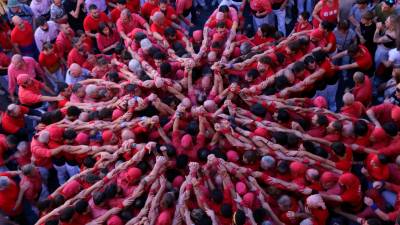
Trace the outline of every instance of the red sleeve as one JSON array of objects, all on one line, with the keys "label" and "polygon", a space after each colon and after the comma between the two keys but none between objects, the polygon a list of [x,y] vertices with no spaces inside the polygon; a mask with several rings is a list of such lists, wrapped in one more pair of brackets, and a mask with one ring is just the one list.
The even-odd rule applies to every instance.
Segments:
[{"label": "red sleeve", "polygon": [[87,17],[85,18],[83,23],[84,29],[85,31],[90,32],[91,31],[90,26],[89,18],[90,20],[89,16],[85,16]]},{"label": "red sleeve", "polygon": [[180,135],[179,131],[176,131],[172,133],[172,143],[175,148],[178,148],[180,145]]},{"label": "red sleeve", "polygon": [[148,23],[146,21],[146,20],[139,15],[137,14],[132,14],[133,19],[138,22],[138,23],[144,27],[144,24]]}]

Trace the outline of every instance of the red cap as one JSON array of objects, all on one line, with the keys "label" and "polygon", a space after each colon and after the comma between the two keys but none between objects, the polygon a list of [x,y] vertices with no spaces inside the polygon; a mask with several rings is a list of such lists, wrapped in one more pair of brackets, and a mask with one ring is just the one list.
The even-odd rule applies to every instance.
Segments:
[{"label": "red cap", "polygon": [[184,148],[188,148],[192,147],[192,142],[193,144],[192,137],[192,136],[188,134],[186,134],[182,137],[181,142],[181,146]]},{"label": "red cap", "polygon": [[227,160],[230,162],[237,162],[239,160],[239,156],[237,152],[233,150],[229,150],[226,154],[227,156]]},{"label": "red cap", "polygon": [[398,106],[396,106],[392,108],[391,115],[392,119],[396,122],[400,122],[400,107]]},{"label": "red cap", "polygon": [[315,106],[319,108],[327,108],[327,103],[326,99],[322,96],[319,96],[317,97],[313,100],[314,107]]},{"label": "red cap", "polygon": [[26,83],[30,78],[31,77],[27,74],[22,74],[18,75],[17,79],[17,83],[18,85],[22,85]]},{"label": "red cap", "polygon": [[102,137],[103,143],[109,143],[111,140],[113,136],[113,132],[110,130],[104,130],[102,133]]},{"label": "red cap", "polygon": [[250,192],[246,193],[243,197],[243,204],[248,208],[252,208],[254,203],[255,197],[254,193]]},{"label": "red cap", "polygon": [[337,182],[338,180],[338,176],[333,173],[329,171],[325,171],[327,172],[324,172],[321,176],[320,180],[321,184],[331,183],[333,182]]},{"label": "red cap", "polygon": [[87,133],[81,132],[76,136],[75,140],[78,144],[79,145],[88,145],[90,140],[89,137],[89,135],[85,134]]},{"label": "red cap", "polygon": [[257,127],[254,131],[254,135],[260,136],[262,137],[266,137],[268,134],[268,130],[262,127]]},{"label": "red cap", "polygon": [[307,168],[303,163],[295,161],[290,164],[290,168],[292,175],[297,176],[304,176],[307,169]]},{"label": "red cap", "polygon": [[124,224],[122,220],[116,215],[114,215],[110,217],[107,222],[107,225],[122,225]]},{"label": "red cap", "polygon": [[360,182],[358,178],[353,174],[349,172],[342,174],[339,178],[338,183],[345,186],[348,189],[358,188],[358,187],[360,184]]},{"label": "red cap", "polygon": [[112,119],[113,121],[117,119],[123,115],[125,113],[120,109],[118,108],[114,110],[112,114]]},{"label": "red cap", "polygon": [[130,180],[131,181],[135,181],[140,178],[142,174],[141,170],[135,167],[131,167],[133,168],[128,169],[126,176],[126,178]]},{"label": "red cap", "polygon": [[239,195],[243,195],[247,193],[247,187],[245,183],[239,181],[239,182],[236,183],[236,191]]},{"label": "red cap", "polygon": [[52,126],[49,126],[47,130],[49,133],[50,140],[57,142],[59,142],[63,140],[64,128],[61,128],[55,125],[50,125]]},{"label": "red cap", "polygon": [[75,180],[72,180],[65,184],[64,188],[62,190],[62,195],[67,199],[68,199],[74,196],[80,192],[81,188],[81,186],[79,182]]},{"label": "red cap", "polygon": [[194,31],[192,35],[193,39],[195,42],[199,42],[202,41],[203,31],[201,30],[197,30],[195,31]]}]

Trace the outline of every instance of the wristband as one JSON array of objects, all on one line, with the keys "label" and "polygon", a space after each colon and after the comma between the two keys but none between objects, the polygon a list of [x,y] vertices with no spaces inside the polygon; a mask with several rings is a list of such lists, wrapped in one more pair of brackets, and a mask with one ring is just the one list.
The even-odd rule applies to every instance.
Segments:
[{"label": "wristband", "polygon": [[378,209],[377,205],[375,203],[371,205],[370,208],[375,211],[376,210]]}]

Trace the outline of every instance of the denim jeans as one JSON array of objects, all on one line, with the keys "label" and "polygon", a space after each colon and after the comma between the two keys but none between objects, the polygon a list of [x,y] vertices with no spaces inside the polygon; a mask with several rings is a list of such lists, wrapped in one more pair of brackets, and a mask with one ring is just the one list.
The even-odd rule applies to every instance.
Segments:
[{"label": "denim jeans", "polygon": [[[269,16],[269,24],[275,25],[275,21],[277,20],[277,26],[278,30],[284,34],[285,37],[286,35],[286,9],[280,10],[282,9],[276,9],[278,10],[273,10],[271,14]],[[276,16],[276,19],[275,18]]]}]

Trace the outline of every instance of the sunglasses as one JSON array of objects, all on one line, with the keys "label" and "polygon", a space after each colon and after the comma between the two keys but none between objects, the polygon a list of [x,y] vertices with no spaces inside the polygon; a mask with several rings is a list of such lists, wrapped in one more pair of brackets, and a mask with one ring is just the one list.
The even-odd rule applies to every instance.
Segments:
[{"label": "sunglasses", "polygon": [[400,92],[400,88],[396,88],[396,92]]}]

